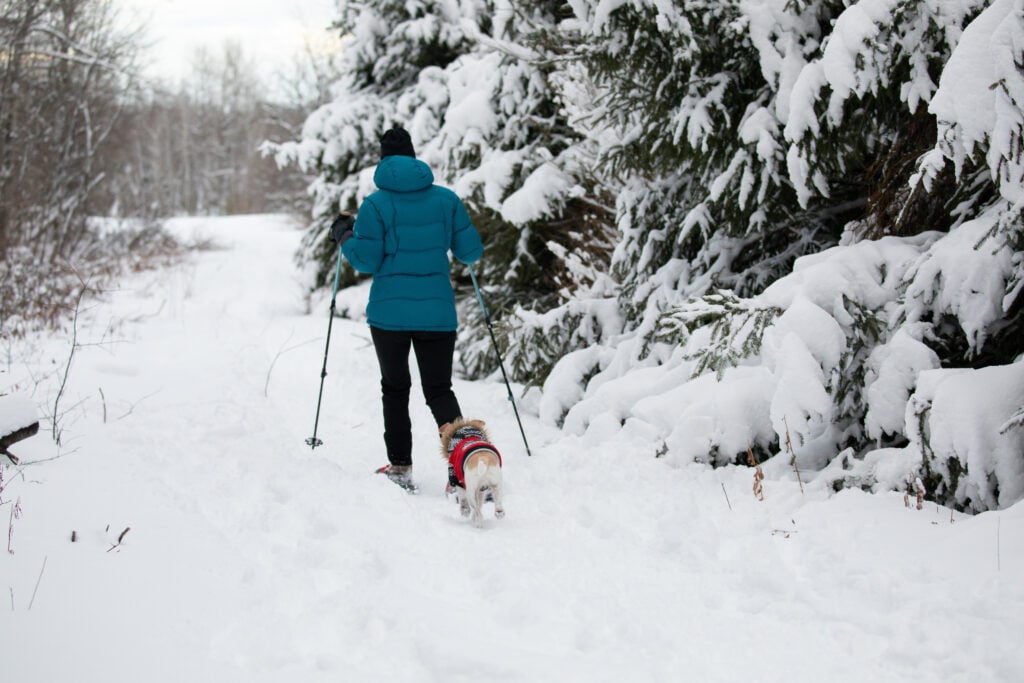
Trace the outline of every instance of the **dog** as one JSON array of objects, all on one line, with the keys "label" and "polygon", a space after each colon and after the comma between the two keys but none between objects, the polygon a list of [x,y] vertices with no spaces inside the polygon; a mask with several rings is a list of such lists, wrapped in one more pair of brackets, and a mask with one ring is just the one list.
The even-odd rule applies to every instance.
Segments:
[{"label": "dog", "polygon": [[449,491],[454,491],[459,502],[462,516],[470,517],[475,526],[481,527],[483,523],[482,506],[488,494],[494,503],[495,517],[500,519],[504,516],[502,466],[500,454],[495,446],[490,442],[482,420],[465,420],[460,418],[439,428],[442,456],[449,461]]}]

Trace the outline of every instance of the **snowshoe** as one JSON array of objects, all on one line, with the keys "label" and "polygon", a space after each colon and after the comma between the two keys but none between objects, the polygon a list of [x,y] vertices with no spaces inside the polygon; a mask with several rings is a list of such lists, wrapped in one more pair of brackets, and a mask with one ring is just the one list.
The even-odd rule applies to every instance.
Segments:
[{"label": "snowshoe", "polygon": [[412,494],[418,493],[419,489],[412,480],[412,465],[398,466],[389,464],[377,469],[376,473],[385,475],[391,481],[409,493]]}]

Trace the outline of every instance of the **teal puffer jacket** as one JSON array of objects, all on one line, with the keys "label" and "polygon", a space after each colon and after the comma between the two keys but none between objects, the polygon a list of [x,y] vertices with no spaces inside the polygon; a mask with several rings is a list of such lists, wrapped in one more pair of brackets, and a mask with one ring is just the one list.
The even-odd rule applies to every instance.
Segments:
[{"label": "teal puffer jacket", "polygon": [[375,172],[374,181],[379,189],[364,200],[358,212],[353,235],[342,247],[344,255],[356,270],[374,275],[366,313],[369,325],[386,330],[451,331],[457,328],[455,302],[450,277],[449,249],[459,261],[470,264],[482,257],[483,246],[463,204],[454,192],[433,184],[433,174],[425,163],[409,156],[389,156],[382,159]]}]

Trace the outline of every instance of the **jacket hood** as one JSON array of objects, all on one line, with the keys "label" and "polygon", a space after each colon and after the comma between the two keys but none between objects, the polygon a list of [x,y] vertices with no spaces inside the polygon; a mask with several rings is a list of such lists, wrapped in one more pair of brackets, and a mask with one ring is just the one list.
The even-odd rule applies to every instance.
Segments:
[{"label": "jacket hood", "polygon": [[412,157],[397,155],[385,157],[379,164],[374,174],[374,182],[379,189],[397,192],[412,192],[422,190],[431,186],[434,181],[434,177],[429,167],[423,162]]}]

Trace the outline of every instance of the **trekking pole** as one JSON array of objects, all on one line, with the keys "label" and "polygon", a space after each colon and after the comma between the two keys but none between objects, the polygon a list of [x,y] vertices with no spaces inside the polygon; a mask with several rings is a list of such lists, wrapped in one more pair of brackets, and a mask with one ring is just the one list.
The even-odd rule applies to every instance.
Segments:
[{"label": "trekking pole", "polygon": [[483,314],[484,320],[489,332],[491,340],[498,358],[499,366],[505,384],[508,392],[508,399],[511,403],[528,456],[532,456],[526,437],[524,429],[519,415],[498,345],[490,319],[472,266],[468,266],[477,299]]},{"label": "trekking pole", "polygon": [[327,367],[328,353],[331,331],[336,309],[336,297],[338,289],[342,262],[342,252],[341,245],[338,245],[337,263],[330,307],[330,311],[324,355],[323,364],[320,377],[320,385],[313,434],[310,438],[306,439],[305,443],[314,449],[318,446],[323,445],[323,441],[317,438],[317,432],[324,384],[324,380],[327,374]]}]

